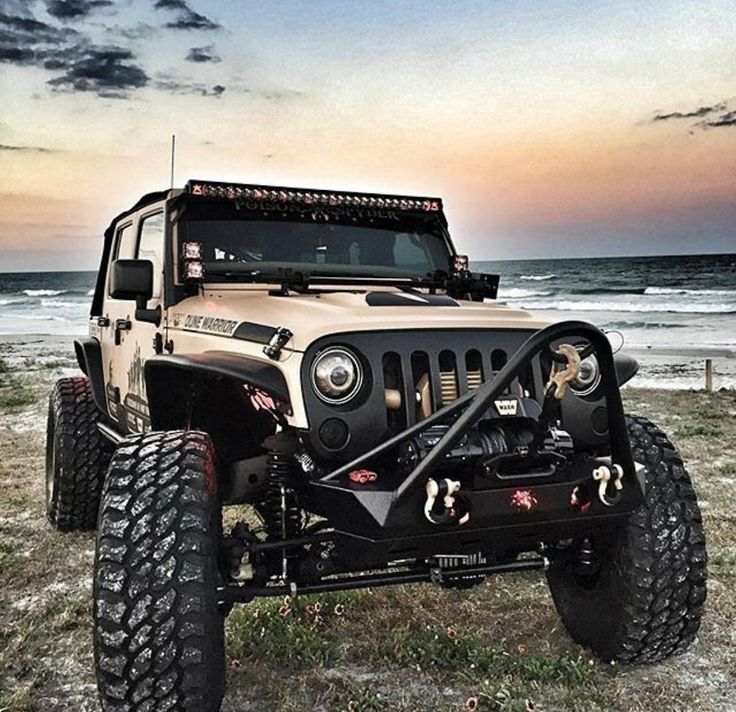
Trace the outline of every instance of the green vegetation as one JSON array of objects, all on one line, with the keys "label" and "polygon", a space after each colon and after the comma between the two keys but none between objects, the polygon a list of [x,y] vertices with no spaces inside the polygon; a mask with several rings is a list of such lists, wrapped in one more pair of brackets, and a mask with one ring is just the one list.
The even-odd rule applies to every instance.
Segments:
[{"label": "green vegetation", "polygon": [[311,596],[294,599],[263,599],[246,606],[236,608],[228,619],[227,626],[228,654],[232,659],[241,660],[252,658],[294,667],[325,664],[335,659],[341,653],[338,642],[340,626],[345,627],[347,613],[360,601],[363,594],[359,592],[346,592],[338,594],[315,597]]},{"label": "green vegetation", "polygon": [[396,631],[386,638],[386,658],[405,665],[410,664],[424,669],[434,667],[473,671],[474,675],[488,676],[494,679],[512,677],[518,680],[541,683],[560,683],[571,687],[589,680],[591,667],[579,656],[572,658],[554,655],[543,655],[528,652],[523,645],[512,652],[492,647],[476,634],[457,630],[453,627],[446,628],[413,626],[407,629]]},{"label": "green vegetation", "polygon": [[709,423],[698,423],[691,425],[684,425],[677,429],[674,434],[675,438],[685,438],[702,436],[711,437],[716,437],[722,435],[722,429],[720,426]]},{"label": "green vegetation", "polygon": [[736,576],[736,550],[727,551],[717,550],[716,552],[711,554],[709,560],[709,564],[712,570],[714,570],[719,574],[725,576]]},{"label": "green vegetation", "polygon": [[380,693],[370,688],[362,688],[338,696],[336,709],[347,712],[382,712],[391,709],[388,701]]},{"label": "green vegetation", "polygon": [[37,402],[38,398],[36,394],[31,387],[27,379],[14,374],[5,360],[0,359],[0,411],[11,412],[27,407]]}]

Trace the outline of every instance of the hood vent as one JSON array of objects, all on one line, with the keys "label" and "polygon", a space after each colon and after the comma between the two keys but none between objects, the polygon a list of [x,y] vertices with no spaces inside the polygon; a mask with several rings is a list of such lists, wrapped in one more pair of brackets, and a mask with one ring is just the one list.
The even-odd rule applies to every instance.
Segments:
[{"label": "hood vent", "polygon": [[427,294],[412,291],[400,293],[396,292],[369,292],[366,296],[366,301],[369,306],[382,307],[398,306],[405,307],[414,307],[418,306],[433,307],[458,307],[459,303],[447,295]]}]

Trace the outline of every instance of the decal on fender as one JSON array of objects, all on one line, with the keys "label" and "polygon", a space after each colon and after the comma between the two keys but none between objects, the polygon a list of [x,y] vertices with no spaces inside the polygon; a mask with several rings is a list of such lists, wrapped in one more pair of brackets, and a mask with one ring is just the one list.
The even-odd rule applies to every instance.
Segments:
[{"label": "decal on fender", "polygon": [[238,321],[209,316],[193,314],[185,314],[177,313],[172,315],[172,327],[190,331],[231,336],[237,327],[239,322]]}]

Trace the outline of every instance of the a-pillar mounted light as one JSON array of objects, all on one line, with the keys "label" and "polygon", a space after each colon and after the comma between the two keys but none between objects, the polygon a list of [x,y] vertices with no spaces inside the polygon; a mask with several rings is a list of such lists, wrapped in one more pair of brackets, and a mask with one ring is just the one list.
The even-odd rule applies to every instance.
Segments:
[{"label": "a-pillar mounted light", "polygon": [[205,274],[205,268],[202,258],[203,254],[201,242],[189,241],[182,244],[182,280],[189,283],[197,283],[203,281]]}]

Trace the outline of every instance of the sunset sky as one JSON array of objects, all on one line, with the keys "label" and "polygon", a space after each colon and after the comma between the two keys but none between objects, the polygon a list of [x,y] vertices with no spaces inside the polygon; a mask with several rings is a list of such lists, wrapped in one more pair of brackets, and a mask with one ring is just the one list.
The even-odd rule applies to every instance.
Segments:
[{"label": "sunset sky", "polygon": [[477,259],[719,252],[736,250],[736,16],[733,1],[583,2],[324,1],[126,0],[0,0],[0,271],[95,268],[102,232],[111,218],[146,192],[168,186],[170,134],[177,134],[177,185],[191,177],[443,196],[457,247]]}]

